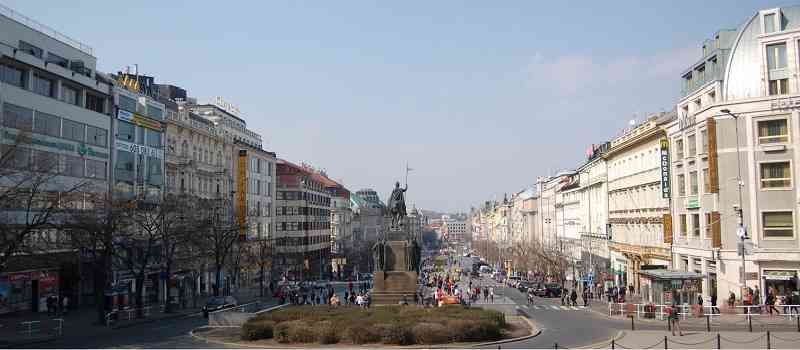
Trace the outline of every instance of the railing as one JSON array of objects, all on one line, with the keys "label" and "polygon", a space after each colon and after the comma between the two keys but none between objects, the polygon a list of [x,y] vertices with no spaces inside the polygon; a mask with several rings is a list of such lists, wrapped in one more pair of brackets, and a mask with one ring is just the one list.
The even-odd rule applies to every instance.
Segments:
[{"label": "railing", "polygon": [[93,52],[93,48],[67,36],[53,29],[34,20],[15,11],[10,8],[0,4],[0,14],[32,29],[40,32],[52,37],[53,38],[77,49],[91,56],[94,56]]}]

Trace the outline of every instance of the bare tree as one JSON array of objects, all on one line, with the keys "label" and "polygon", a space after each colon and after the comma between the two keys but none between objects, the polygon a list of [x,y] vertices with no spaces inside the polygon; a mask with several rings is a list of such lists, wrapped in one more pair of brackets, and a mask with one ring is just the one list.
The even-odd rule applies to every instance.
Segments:
[{"label": "bare tree", "polygon": [[[202,219],[197,212],[197,198],[186,195],[167,195],[160,205],[158,209],[162,222],[160,229],[157,232],[161,250],[160,260],[163,266],[164,272],[169,279],[172,276],[172,272],[177,260],[182,256],[185,258],[187,253],[191,254],[188,243],[192,233],[199,228],[196,223],[198,218]],[[171,290],[169,280],[167,280],[165,293],[167,300],[165,311],[172,312],[172,303],[168,302]]]},{"label": "bare tree", "polygon": [[235,244],[240,238],[241,228],[231,202],[221,199],[200,199],[197,212],[202,214],[200,229],[193,239],[194,243],[202,253],[210,255],[215,272],[214,295],[219,296],[220,289],[222,282],[222,273],[231,256],[231,252]]},{"label": "bare tree", "polygon": [[132,271],[136,285],[135,304],[140,314],[145,303],[144,286],[147,275],[159,261],[162,255],[160,251],[161,237],[166,211],[161,204],[137,199],[126,203],[120,211],[119,229],[113,240],[115,246],[114,250],[116,254],[114,261],[121,269]]}]

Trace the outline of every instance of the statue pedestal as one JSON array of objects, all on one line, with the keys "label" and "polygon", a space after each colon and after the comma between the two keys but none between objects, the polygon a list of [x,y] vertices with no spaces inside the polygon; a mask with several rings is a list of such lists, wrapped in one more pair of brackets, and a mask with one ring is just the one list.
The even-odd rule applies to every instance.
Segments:
[{"label": "statue pedestal", "polygon": [[372,296],[372,304],[377,306],[384,305],[398,305],[405,295],[408,304],[414,304],[414,296],[417,290],[418,275],[416,271],[407,271],[408,264],[407,259],[407,241],[386,241],[385,256],[386,271],[375,271],[374,276]]}]

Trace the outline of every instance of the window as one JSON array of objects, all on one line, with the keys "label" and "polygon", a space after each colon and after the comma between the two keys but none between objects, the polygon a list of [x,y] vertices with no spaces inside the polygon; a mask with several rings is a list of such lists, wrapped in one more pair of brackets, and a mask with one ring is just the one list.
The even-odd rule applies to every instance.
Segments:
[{"label": "window", "polygon": [[762,216],[763,234],[764,238],[788,238],[793,237],[793,211],[782,211],[780,212],[763,212]]},{"label": "window", "polygon": [[770,80],[769,85],[769,95],[776,95],[787,94],[789,93],[788,88],[788,79],[784,78],[785,79],[780,79]]},{"label": "window", "polygon": [[106,147],[108,143],[108,131],[105,129],[92,126],[87,126],[87,141],[89,144],[96,145],[102,147]]},{"label": "window", "polygon": [[685,176],[684,174],[678,174],[677,177],[676,181],[678,186],[678,195],[680,196],[684,196],[686,195]]},{"label": "window", "polygon": [[85,142],[85,124],[80,123],[72,121],[68,119],[63,119],[63,126],[62,137],[71,140],[81,142]]},{"label": "window", "polygon": [[86,95],[86,108],[101,114],[105,113],[105,98],[88,93]]},{"label": "window", "polygon": [[163,185],[163,173],[162,168],[161,159],[153,157],[147,157],[148,169],[147,179],[147,183],[151,185],[156,185],[158,186]]},{"label": "window", "polygon": [[135,99],[128,97],[124,95],[119,95],[119,108],[123,109],[130,112],[134,112],[136,111],[137,103]]},{"label": "window", "polygon": [[56,153],[49,152],[45,151],[35,150],[33,152],[33,160],[34,170],[40,172],[57,172],[59,167],[58,156]]},{"label": "window", "polygon": [[52,80],[43,77],[38,74],[34,74],[33,83],[33,91],[38,94],[49,97],[53,97],[53,89],[54,85]]},{"label": "window", "polygon": [[779,44],[766,45],[767,53],[767,64],[769,70],[782,69],[787,67],[786,50],[786,43],[781,43]]},{"label": "window", "polygon": [[46,62],[55,64],[64,68],[68,68],[69,64],[68,60],[62,57],[51,52],[48,52]]},{"label": "window", "polygon": [[61,90],[61,94],[60,99],[65,102],[74,105],[79,105],[78,90],[74,88],[64,84],[62,84]]},{"label": "window", "polygon": [[21,88],[25,88],[25,75],[22,69],[6,65],[0,65],[0,79],[4,82]]},{"label": "window", "polygon": [[704,168],[703,170],[702,168],[702,175],[704,183],[704,193],[711,193],[709,192],[710,188],[709,168]]},{"label": "window", "polygon": [[698,214],[691,214],[692,228],[694,237],[699,237],[700,235],[700,215]]},{"label": "window", "polygon": [[115,174],[117,179],[123,181],[132,182],[134,181],[135,157],[133,153],[117,150],[117,159],[115,167]]},{"label": "window", "polygon": [[40,48],[24,41],[19,40],[19,50],[41,59],[43,58],[43,50]]},{"label": "window", "polygon": [[88,159],[86,161],[86,176],[90,178],[103,179],[107,179],[107,162]]},{"label": "window", "polygon": [[712,225],[713,223],[711,222],[712,218],[711,213],[706,213],[704,214],[705,224],[705,238],[707,239],[711,239],[712,237]]},{"label": "window", "polygon": [[701,153],[707,154],[708,152],[708,129],[704,129],[700,131],[701,135]]},{"label": "window", "polygon": [[[147,145],[151,147],[157,148],[161,148],[162,144],[161,141],[162,133],[160,132],[155,131],[151,130],[147,130]],[[145,129],[141,129],[140,131],[145,131]]]},{"label": "window", "polygon": [[684,238],[687,234],[687,221],[686,214],[680,214],[679,217],[679,232]]},{"label": "window", "polygon": [[682,139],[679,138],[675,140],[675,145],[676,159],[683,159],[684,157],[684,144]]},{"label": "window", "polygon": [[690,185],[690,195],[697,195],[698,193],[698,176],[697,171],[692,171],[689,173]]},{"label": "window", "polygon": [[136,128],[135,143],[140,144],[144,144],[145,142],[145,131],[143,127],[137,126],[136,125],[135,130]]},{"label": "window", "polygon": [[692,134],[687,137],[688,155],[690,157],[692,157],[696,155],[696,135]]},{"label": "window", "polygon": [[771,14],[766,14],[763,16],[764,24],[764,32],[765,34],[772,33],[776,31],[776,27],[775,24],[776,24],[775,17],[776,17],[774,13],[769,13]]},{"label": "window", "polygon": [[135,127],[133,124],[123,121],[118,121],[117,135],[117,139],[126,141],[130,142],[134,140],[135,131]]},{"label": "window", "polygon": [[163,113],[162,109],[159,108],[152,105],[148,105],[147,108],[147,112],[149,117],[159,120],[163,120]]},{"label": "window", "polygon": [[791,170],[789,161],[779,162],[761,163],[760,167],[761,181],[761,187],[774,189],[777,188],[791,188]]},{"label": "window", "polygon": [[61,118],[57,116],[52,115],[40,112],[37,111],[35,120],[34,121],[34,132],[39,134],[46,135],[54,137],[60,137],[61,125]]},{"label": "window", "polygon": [[33,124],[33,110],[26,108],[6,103],[3,104],[3,124],[4,126],[24,131],[31,131]]},{"label": "window", "polygon": [[64,171],[64,175],[74,177],[84,177],[84,159],[78,157],[63,155],[64,160],[65,164]]},{"label": "window", "polygon": [[787,119],[776,119],[772,120],[758,121],[759,144],[781,143],[788,142],[788,132]]}]

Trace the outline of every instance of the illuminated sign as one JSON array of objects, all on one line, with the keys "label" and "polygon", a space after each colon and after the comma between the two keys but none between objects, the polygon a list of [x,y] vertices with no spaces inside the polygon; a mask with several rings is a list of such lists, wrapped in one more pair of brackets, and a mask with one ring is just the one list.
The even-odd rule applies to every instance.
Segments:
[{"label": "illuminated sign", "polygon": [[136,154],[147,155],[145,156],[154,157],[160,159],[164,159],[164,150],[160,149],[119,140],[116,140],[116,149],[119,150]]},{"label": "illuminated sign", "polygon": [[716,121],[714,118],[708,118],[706,122],[707,127],[708,147],[708,152],[709,175],[709,188],[706,192],[713,193],[719,193],[719,176],[718,157],[717,144]]},{"label": "illuminated sign", "polygon": [[669,142],[667,139],[663,139],[660,141],[661,151],[660,159],[661,163],[661,178],[662,198],[670,198],[670,175]]},{"label": "illuminated sign", "polygon": [[152,120],[135,113],[122,109],[118,109],[117,115],[117,119],[132,123],[138,126],[158,131],[162,131],[162,125],[160,122]]},{"label": "illuminated sign", "polygon": [[246,235],[245,230],[246,223],[247,207],[246,203],[247,197],[247,150],[239,150],[237,192],[239,193],[238,204],[238,213],[240,236],[240,240],[246,240]]},{"label": "illuminated sign", "polygon": [[137,79],[130,78],[126,73],[117,77],[117,83],[122,87],[130,91],[138,94],[140,91],[140,85]]},{"label": "illuminated sign", "polygon": [[672,218],[671,214],[663,214],[662,217],[664,243],[672,244],[673,242],[673,233]]},{"label": "illuminated sign", "polygon": [[217,96],[214,101],[213,104],[223,110],[235,116],[239,117],[240,115],[240,111],[238,107],[226,101],[221,97]]}]

